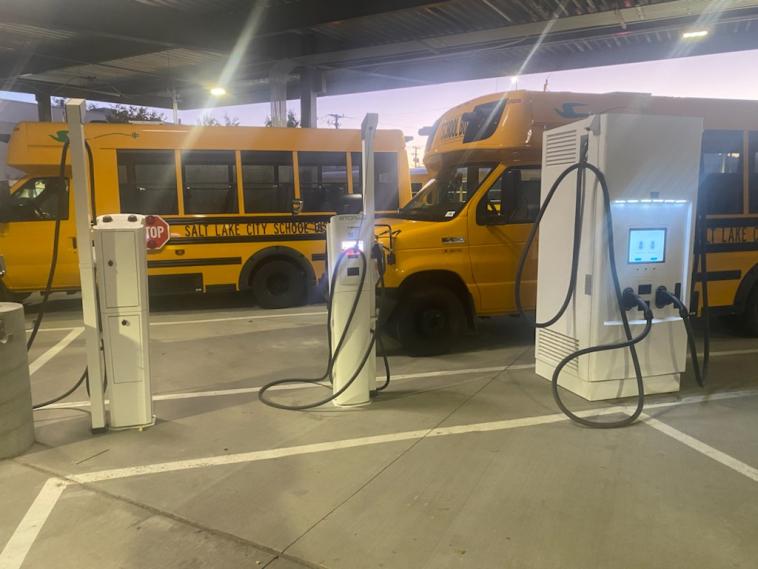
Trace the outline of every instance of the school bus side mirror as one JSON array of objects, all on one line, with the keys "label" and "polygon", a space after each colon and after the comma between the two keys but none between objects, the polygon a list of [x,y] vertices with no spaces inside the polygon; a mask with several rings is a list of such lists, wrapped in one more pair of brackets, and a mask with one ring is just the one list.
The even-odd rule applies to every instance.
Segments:
[{"label": "school bus side mirror", "polygon": [[291,211],[292,215],[298,215],[302,212],[303,206],[303,201],[300,199],[293,199],[291,203]]},{"label": "school bus side mirror", "polygon": [[518,205],[518,192],[521,182],[521,171],[517,169],[505,171],[501,179],[501,208],[500,215],[509,218]]}]

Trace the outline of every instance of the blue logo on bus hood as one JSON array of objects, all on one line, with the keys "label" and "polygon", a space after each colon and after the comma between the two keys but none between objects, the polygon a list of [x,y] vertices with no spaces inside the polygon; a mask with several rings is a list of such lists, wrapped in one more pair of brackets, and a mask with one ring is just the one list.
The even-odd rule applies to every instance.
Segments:
[{"label": "blue logo on bus hood", "polygon": [[587,105],[583,103],[573,102],[569,102],[563,104],[561,109],[556,108],[555,110],[557,114],[564,118],[584,118],[589,116],[589,113],[581,112],[577,111],[574,107],[583,106]]}]

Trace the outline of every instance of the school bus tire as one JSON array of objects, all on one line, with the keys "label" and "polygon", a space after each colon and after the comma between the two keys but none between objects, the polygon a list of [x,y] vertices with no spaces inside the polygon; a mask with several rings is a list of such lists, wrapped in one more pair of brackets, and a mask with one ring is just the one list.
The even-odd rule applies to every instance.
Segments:
[{"label": "school bus tire", "polygon": [[301,268],[289,260],[281,258],[267,260],[259,265],[253,273],[250,280],[252,292],[260,307],[270,309],[279,309],[302,305],[306,302],[307,294],[307,279]]},{"label": "school bus tire", "polygon": [[746,334],[753,337],[758,337],[758,285],[755,285],[746,303],[744,312],[742,315],[742,323]]},{"label": "school bus tire", "polygon": [[408,292],[397,307],[394,317],[394,335],[410,356],[433,356],[448,353],[463,333],[466,323],[466,315],[464,306],[458,295],[447,287],[436,286],[427,288],[417,288]]}]

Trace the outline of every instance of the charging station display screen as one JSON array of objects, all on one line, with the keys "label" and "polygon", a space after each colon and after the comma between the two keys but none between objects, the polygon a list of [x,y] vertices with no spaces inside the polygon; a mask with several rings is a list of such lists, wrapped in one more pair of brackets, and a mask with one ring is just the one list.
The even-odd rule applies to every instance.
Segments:
[{"label": "charging station display screen", "polygon": [[656,228],[654,229],[630,229],[629,234],[628,259],[628,263],[632,264],[651,263],[663,263],[665,259],[666,228]]}]

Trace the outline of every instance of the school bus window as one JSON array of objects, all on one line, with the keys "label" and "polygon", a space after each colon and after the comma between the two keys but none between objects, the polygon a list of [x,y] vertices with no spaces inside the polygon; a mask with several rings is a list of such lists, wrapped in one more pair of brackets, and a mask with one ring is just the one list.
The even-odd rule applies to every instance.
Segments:
[{"label": "school bus window", "polygon": [[59,177],[39,177],[29,179],[6,200],[3,206],[2,219],[16,221],[30,221],[68,219],[68,182],[62,182]]},{"label": "school bus window", "polygon": [[743,180],[742,151],[743,135],[742,131],[713,130],[704,132],[702,144],[701,185],[701,194],[704,199],[707,213],[714,214],[733,214],[742,213],[743,207]]},{"label": "school bus window", "polygon": [[434,221],[446,221],[455,217],[473,195],[494,167],[493,165],[477,164],[464,164],[443,169],[432,179],[425,186],[410,202],[400,209],[400,216],[404,218]]},{"label": "school bus window", "polygon": [[758,213],[758,131],[754,131],[749,133],[749,209],[750,213]]},{"label": "school bus window", "polygon": [[335,152],[298,152],[301,200],[303,200],[303,211],[336,211],[340,203],[341,197],[347,194],[347,177],[346,154]]},{"label": "school bus window", "polygon": [[249,213],[287,213],[291,211],[291,204],[294,197],[292,156],[291,152],[273,152],[263,151],[257,152],[241,151],[242,175],[245,211]]},{"label": "school bus window", "polygon": [[[399,199],[397,161],[397,153],[391,152],[375,152],[374,157],[375,184],[374,188],[375,196],[375,209],[379,211],[388,211],[397,210],[399,206]],[[362,193],[362,153],[351,153],[353,185],[353,193]]]},{"label": "school bus window", "polygon": [[130,213],[149,214],[178,214],[175,156],[172,150],[137,151],[133,150],[118,150],[117,155],[119,190],[119,194],[122,211]]},{"label": "school bus window", "polygon": [[182,169],[185,213],[192,214],[233,213],[238,213],[236,182],[236,171],[235,156],[233,151],[187,151],[182,154]]},{"label": "school bus window", "polygon": [[483,198],[479,205],[477,218],[480,223],[487,224],[509,224],[530,223],[534,221],[539,210],[540,200],[540,168],[534,167],[532,168],[511,168],[504,172],[493,184]]}]

